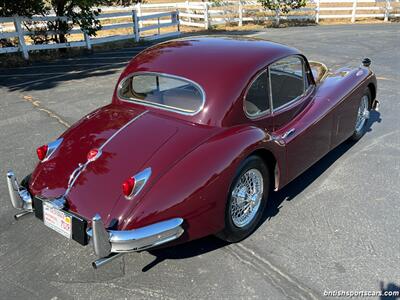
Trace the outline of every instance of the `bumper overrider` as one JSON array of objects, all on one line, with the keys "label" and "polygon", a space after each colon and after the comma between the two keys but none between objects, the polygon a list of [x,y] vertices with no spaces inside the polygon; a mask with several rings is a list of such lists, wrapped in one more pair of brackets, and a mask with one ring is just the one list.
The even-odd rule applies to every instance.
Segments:
[{"label": "bumper overrider", "polygon": [[[94,251],[99,258],[92,264],[95,269],[107,263],[113,259],[127,252],[135,252],[155,247],[174,240],[180,237],[184,231],[182,218],[175,218],[156,223],[143,227],[131,230],[110,230],[106,228],[100,216],[97,214],[91,219],[92,228],[86,228],[86,225],[78,228],[84,228],[86,232],[83,233],[85,236],[84,240],[92,240]],[[35,212],[35,208],[37,201],[29,192],[26,188],[18,184],[15,174],[11,170],[7,174],[7,183],[11,202],[14,208],[21,210],[22,212],[15,215],[15,219],[19,219],[23,216],[33,213],[37,216],[43,213],[41,208]],[[59,198],[52,200],[44,200],[53,207],[71,215],[74,214],[64,210],[65,200]]]}]

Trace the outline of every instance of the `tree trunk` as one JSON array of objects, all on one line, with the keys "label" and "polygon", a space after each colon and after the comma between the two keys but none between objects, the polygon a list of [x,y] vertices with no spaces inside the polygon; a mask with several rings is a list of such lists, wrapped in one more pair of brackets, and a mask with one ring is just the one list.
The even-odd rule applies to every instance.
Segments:
[{"label": "tree trunk", "polygon": [[[56,23],[58,27],[56,27],[59,32],[57,35],[58,42],[61,43],[66,43],[67,39],[65,33],[66,33],[68,29],[68,25],[66,22],[58,20]],[[65,12],[66,0],[56,0],[55,11],[56,16],[64,16]],[[60,48],[59,51],[62,52],[66,52],[66,48]]]}]

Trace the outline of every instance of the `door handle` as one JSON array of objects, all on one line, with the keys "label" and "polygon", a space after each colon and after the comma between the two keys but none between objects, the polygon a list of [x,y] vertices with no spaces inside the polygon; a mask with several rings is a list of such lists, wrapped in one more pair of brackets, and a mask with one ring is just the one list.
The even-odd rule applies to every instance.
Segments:
[{"label": "door handle", "polygon": [[281,137],[283,139],[284,139],[290,136],[295,133],[296,129],[295,131],[295,128],[291,128],[291,129],[285,132]]}]

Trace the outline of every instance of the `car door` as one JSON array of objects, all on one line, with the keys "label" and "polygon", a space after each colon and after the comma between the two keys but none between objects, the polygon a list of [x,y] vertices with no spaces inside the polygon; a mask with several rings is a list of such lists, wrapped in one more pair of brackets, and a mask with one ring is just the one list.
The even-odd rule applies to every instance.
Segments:
[{"label": "car door", "polygon": [[269,66],[269,73],[273,126],[273,137],[286,148],[287,173],[286,183],[292,180],[304,171],[329,151],[330,143],[330,135],[332,123],[332,115],[322,116],[318,110],[318,100],[315,96],[315,86],[310,69],[303,56],[293,55],[282,59],[274,63]]}]

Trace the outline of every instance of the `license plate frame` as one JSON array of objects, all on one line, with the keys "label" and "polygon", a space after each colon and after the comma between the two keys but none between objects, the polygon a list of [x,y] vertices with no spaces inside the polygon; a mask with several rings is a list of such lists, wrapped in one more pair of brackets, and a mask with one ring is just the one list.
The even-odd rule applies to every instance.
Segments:
[{"label": "license plate frame", "polygon": [[72,222],[73,216],[63,211],[56,208],[51,204],[43,200],[43,221],[46,226],[57,232],[68,239],[72,239]]}]

